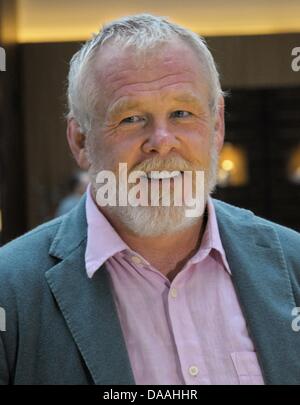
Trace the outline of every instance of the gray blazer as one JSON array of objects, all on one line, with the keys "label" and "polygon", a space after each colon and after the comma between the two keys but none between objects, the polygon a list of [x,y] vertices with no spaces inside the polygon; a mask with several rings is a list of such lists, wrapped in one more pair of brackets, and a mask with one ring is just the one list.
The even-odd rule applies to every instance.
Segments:
[{"label": "gray blazer", "polygon": [[[107,271],[104,265],[90,280],[86,274],[84,258],[87,234],[84,196],[76,207],[69,213],[37,228],[0,249],[0,306],[6,310],[6,331],[0,332],[0,384],[135,384],[129,359],[112,295]],[[300,306],[300,234],[255,216],[251,212],[214,200],[221,238],[232,273],[232,277],[249,330],[257,352],[265,383],[270,384],[300,384],[300,333],[292,329],[292,309]]]}]

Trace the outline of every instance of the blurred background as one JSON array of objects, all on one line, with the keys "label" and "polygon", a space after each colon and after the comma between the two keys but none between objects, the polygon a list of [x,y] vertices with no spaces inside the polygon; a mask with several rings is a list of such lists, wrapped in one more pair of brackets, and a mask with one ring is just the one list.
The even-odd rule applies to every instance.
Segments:
[{"label": "blurred background", "polygon": [[232,204],[253,210],[256,214],[300,231],[300,72],[292,70],[292,50],[300,45],[300,0],[255,0],[248,2],[237,0],[187,0],[183,2],[175,0],[18,0],[0,0],[0,46],[6,50],[6,72],[0,72],[0,214],[1,244],[5,243],[37,225],[68,209],[83,191],[82,174],[77,172],[75,163],[68,148],[65,135],[66,125],[64,117],[66,110],[66,78],[70,58],[83,42],[104,23],[121,16],[142,12],[168,16],[172,20],[192,29],[205,37],[219,67],[223,89],[229,91],[226,103],[226,141],[220,161],[218,186],[214,196]]}]

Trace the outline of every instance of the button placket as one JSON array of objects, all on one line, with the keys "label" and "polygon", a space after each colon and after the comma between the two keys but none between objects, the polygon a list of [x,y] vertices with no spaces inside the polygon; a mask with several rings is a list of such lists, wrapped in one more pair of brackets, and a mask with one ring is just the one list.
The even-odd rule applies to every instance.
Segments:
[{"label": "button placket", "polygon": [[178,293],[176,288],[174,287],[172,287],[170,291],[170,294],[172,298],[177,298]]},{"label": "button placket", "polygon": [[[171,284],[168,299],[168,305],[170,324],[173,333],[174,339],[177,349],[178,359],[184,380],[186,384],[193,384],[198,385],[201,378],[201,376],[199,364],[199,347],[195,346],[195,343],[184,343],[189,341],[187,334],[191,335],[196,332],[194,329],[191,317],[184,294],[184,285]],[[198,353],[195,357],[194,353]]]}]

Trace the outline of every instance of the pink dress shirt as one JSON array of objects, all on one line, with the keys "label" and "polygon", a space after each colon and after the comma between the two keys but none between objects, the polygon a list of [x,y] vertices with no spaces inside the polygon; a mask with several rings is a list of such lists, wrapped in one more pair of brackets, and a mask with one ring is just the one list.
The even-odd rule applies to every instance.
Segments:
[{"label": "pink dress shirt", "polygon": [[132,368],[136,384],[156,385],[175,384],[199,385],[220,384],[264,384],[253,344],[249,336],[231,278],[231,274],[219,234],[215,211],[211,198],[208,202],[208,219],[200,248],[171,282],[140,255],[134,251],[123,241],[98,208],[91,196],[89,187],[87,192],[86,209],[88,228],[88,236],[85,260],[88,277],[92,278],[104,262],[110,277],[113,294]]}]

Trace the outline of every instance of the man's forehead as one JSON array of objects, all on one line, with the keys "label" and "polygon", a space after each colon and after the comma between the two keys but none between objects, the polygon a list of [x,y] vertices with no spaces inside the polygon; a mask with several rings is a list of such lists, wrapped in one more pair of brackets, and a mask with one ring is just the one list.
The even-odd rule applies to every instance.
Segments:
[{"label": "man's forehead", "polygon": [[172,69],[176,68],[185,70],[192,64],[200,64],[199,58],[194,50],[186,44],[181,41],[178,42],[174,42],[158,44],[153,48],[150,49],[140,50],[133,46],[128,46],[122,47],[121,44],[105,44],[99,52],[95,62],[97,75],[105,77],[110,75],[113,73],[117,74],[123,71],[139,71],[143,70],[148,71],[154,70],[159,65],[161,69]]},{"label": "man's forehead", "polygon": [[170,91],[192,89],[207,93],[208,84],[206,75],[202,70],[199,62],[198,55],[185,44],[176,43],[174,44],[167,44],[162,48],[152,48],[150,52],[147,50],[141,54],[133,48],[123,48],[118,45],[105,45],[98,55],[96,74],[96,85],[101,88],[102,98],[102,104],[111,105],[124,96],[129,96],[139,94],[141,97],[150,92],[155,96],[155,93],[161,95]]}]

